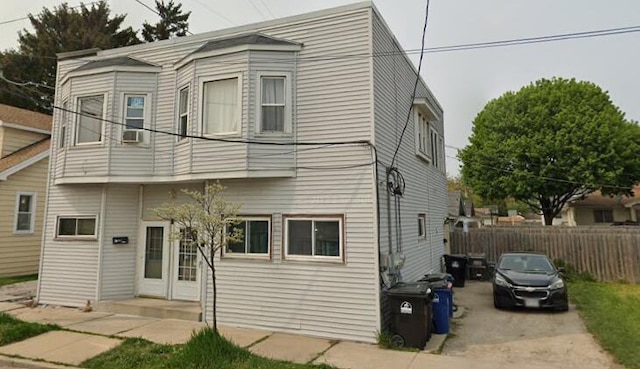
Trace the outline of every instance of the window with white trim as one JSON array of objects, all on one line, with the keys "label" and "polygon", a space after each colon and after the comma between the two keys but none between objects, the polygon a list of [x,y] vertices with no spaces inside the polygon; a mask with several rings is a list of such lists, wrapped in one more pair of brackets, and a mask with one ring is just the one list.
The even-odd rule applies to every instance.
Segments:
[{"label": "window with white trim", "polygon": [[270,218],[253,217],[249,218],[244,218],[236,224],[227,227],[227,235],[239,235],[240,239],[228,243],[225,250],[225,256],[238,255],[268,256],[270,249],[270,228],[271,230]]},{"label": "window with white trim", "polygon": [[205,135],[220,134],[232,134],[240,132],[240,118],[239,77],[220,79],[221,80],[208,81],[203,84],[203,113],[202,130]]},{"label": "window with white trim", "polygon": [[189,86],[183,88],[179,91],[179,95],[178,116],[178,141],[185,139],[189,132],[189,126],[188,128],[189,120],[189,112],[188,108],[189,98]]},{"label": "window with white trim", "polygon": [[95,95],[95,96],[78,97],[78,111],[75,144],[90,144],[101,143],[103,138],[104,100],[104,95]]},{"label": "window with white trim", "polygon": [[81,238],[95,238],[97,234],[97,216],[59,216],[57,220],[56,237],[61,238],[72,238],[76,237]]},{"label": "window with white trim", "polygon": [[65,146],[67,128],[68,114],[69,106],[68,101],[65,100],[62,104],[61,120],[58,145],[59,148],[64,148]]},{"label": "window with white trim", "polygon": [[418,215],[418,237],[422,239],[426,239],[426,214],[422,213],[421,213],[419,214]]},{"label": "window with white trim", "polygon": [[286,84],[286,76],[274,76],[264,75],[260,77],[260,84],[261,88],[260,93],[261,97],[260,106],[260,133],[284,133],[286,130],[286,101],[287,97]]},{"label": "window with white trim", "polygon": [[446,166],[445,163],[445,154],[444,141],[443,137],[439,135],[438,138],[438,143],[439,163],[439,169],[441,169],[441,171],[444,171]]},{"label": "window with white trim", "polygon": [[124,114],[125,128],[128,130],[140,130],[144,128],[146,95],[142,95],[124,94],[125,105]]},{"label": "window with white trim", "polygon": [[432,165],[438,168],[439,168],[440,164],[439,161],[440,157],[438,145],[438,134],[436,130],[432,128],[430,130],[430,143],[429,141],[431,152],[430,151],[431,157],[431,159]]},{"label": "window with white trim", "polygon": [[325,217],[307,218],[292,217],[285,220],[286,252],[286,258],[291,259],[314,259],[341,260],[343,252],[343,222],[342,218]]},{"label": "window with white trim", "polygon": [[35,194],[33,193],[19,192],[16,196],[16,211],[14,229],[14,233],[34,233],[35,201]]},{"label": "window with white trim", "polygon": [[426,159],[430,158],[429,143],[429,123],[427,119],[426,115],[419,111],[417,111],[416,116],[416,153]]}]

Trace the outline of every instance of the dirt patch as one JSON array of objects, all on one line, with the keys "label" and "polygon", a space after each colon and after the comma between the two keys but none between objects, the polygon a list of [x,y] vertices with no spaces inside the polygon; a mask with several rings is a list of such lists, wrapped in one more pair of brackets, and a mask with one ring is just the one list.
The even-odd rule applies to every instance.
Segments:
[{"label": "dirt patch", "polygon": [[493,305],[491,284],[486,282],[469,282],[466,287],[455,289],[455,302],[464,307],[466,312],[465,316],[452,326],[454,335],[446,343],[443,349],[443,355],[464,357],[470,359],[503,363],[536,365],[547,368],[591,369],[618,369],[622,367],[614,363],[610,355],[603,351],[586,329],[574,307],[565,313],[531,310],[496,310]]},{"label": "dirt patch", "polygon": [[2,286],[0,288],[0,302],[10,302],[28,300],[34,298],[36,294],[37,281],[28,281]]}]

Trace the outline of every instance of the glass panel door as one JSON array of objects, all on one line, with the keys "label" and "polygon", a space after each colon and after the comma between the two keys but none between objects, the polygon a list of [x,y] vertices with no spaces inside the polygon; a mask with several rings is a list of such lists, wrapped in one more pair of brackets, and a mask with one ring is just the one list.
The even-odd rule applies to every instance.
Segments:
[{"label": "glass panel door", "polygon": [[160,297],[167,297],[168,287],[169,254],[168,241],[168,224],[161,222],[144,222],[140,237],[139,248],[139,272],[138,295]]},{"label": "glass panel door", "polygon": [[199,283],[199,252],[197,244],[193,241],[189,231],[181,231],[182,237],[174,245],[174,267],[171,299],[180,300],[189,300],[193,301],[199,299],[200,284]]}]

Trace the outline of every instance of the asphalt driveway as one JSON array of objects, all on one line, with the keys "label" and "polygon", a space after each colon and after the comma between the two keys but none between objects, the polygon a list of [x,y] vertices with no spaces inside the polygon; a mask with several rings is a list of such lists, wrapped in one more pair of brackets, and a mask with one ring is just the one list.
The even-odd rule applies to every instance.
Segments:
[{"label": "asphalt driveway", "polygon": [[530,310],[496,310],[493,305],[491,283],[470,281],[465,288],[454,288],[456,303],[465,308],[465,314],[452,325],[452,337],[446,341],[442,355],[463,357],[469,359],[505,364],[537,366],[541,368],[598,369],[616,369],[620,368],[607,353],[603,351],[586,329],[574,306],[571,306],[569,312],[564,313]]}]

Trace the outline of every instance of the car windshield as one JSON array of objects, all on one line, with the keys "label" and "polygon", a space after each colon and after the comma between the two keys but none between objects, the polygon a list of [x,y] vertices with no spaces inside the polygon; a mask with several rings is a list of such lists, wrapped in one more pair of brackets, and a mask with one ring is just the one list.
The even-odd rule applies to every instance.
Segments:
[{"label": "car windshield", "polygon": [[502,258],[498,267],[504,270],[511,270],[521,272],[528,272],[549,273],[554,271],[554,268],[546,256],[538,255],[504,255]]}]

